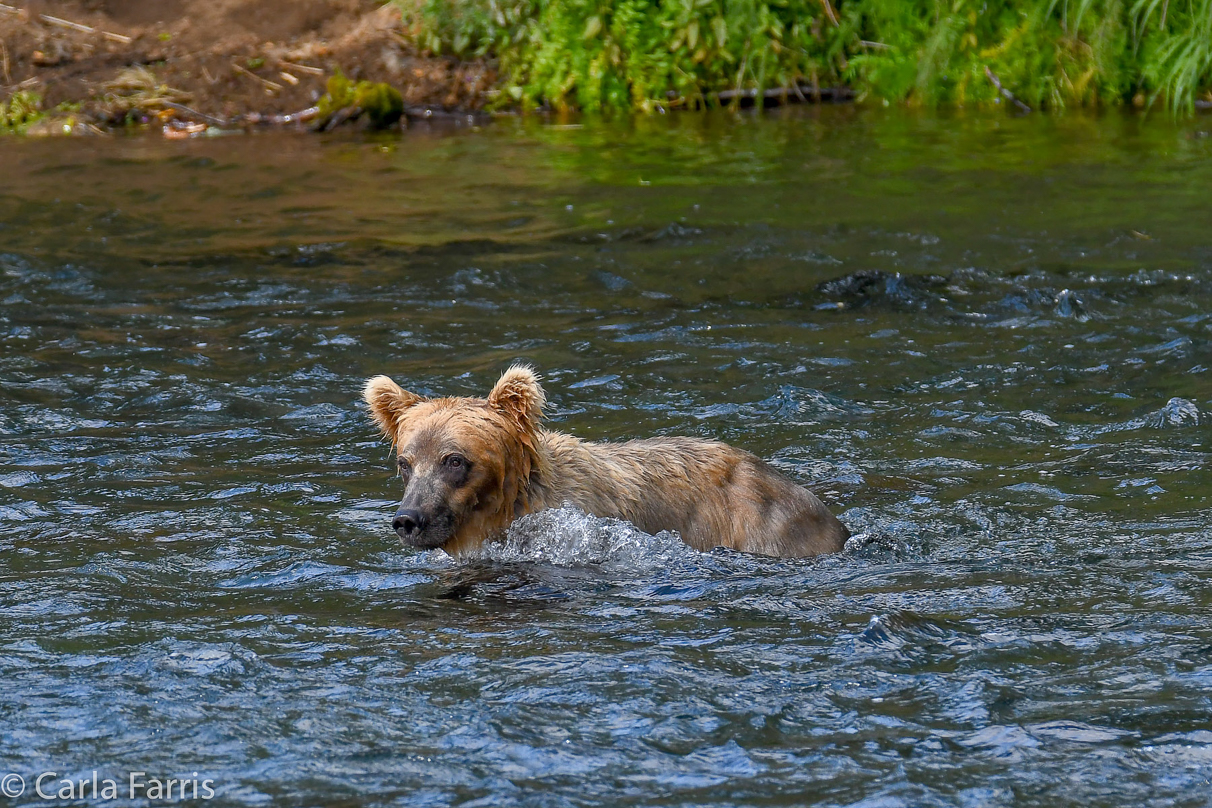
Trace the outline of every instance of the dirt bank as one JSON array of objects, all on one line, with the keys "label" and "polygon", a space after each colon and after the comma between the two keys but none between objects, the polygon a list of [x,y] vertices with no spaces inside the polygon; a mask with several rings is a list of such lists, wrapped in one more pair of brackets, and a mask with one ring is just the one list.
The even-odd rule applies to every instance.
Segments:
[{"label": "dirt bank", "polygon": [[353,79],[385,82],[401,91],[407,110],[414,115],[482,109],[497,77],[489,65],[420,56],[405,43],[397,10],[372,0],[32,0],[20,5],[0,4],[0,101],[22,91],[39,93],[47,110],[61,104],[80,105],[73,113],[79,120],[101,127],[133,122],[162,124],[167,117],[190,118],[188,114],[156,102],[161,100],[221,119],[258,114],[288,114],[312,106],[325,90],[326,78],[338,70]]}]

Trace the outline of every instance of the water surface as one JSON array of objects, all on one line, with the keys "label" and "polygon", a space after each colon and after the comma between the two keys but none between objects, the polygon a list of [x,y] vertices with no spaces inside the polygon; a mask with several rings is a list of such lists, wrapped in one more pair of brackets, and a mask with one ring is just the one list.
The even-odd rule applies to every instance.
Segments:
[{"label": "water surface", "polygon": [[[565,128],[528,122],[380,140],[275,136],[169,143],[156,139],[4,142],[0,158],[0,500],[0,769],[31,780],[51,770],[67,777],[209,777],[222,804],[1037,806],[1205,805],[1212,801],[1212,536],[1207,422],[1212,413],[1211,127],[1206,119],[931,116],[826,107],[758,117],[686,116]],[[476,561],[403,550],[388,527],[401,486],[357,399],[363,378],[383,371],[422,394],[482,394],[513,359],[530,360],[545,376],[554,427],[597,440],[682,433],[722,439],[755,452],[819,494],[856,535],[845,554],[809,562],[692,551],[673,538],[563,510],[532,517]]]}]

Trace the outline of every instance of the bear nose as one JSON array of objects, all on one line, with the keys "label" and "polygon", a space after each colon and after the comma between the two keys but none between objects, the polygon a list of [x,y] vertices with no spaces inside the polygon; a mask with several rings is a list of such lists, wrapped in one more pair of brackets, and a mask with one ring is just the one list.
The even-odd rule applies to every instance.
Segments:
[{"label": "bear nose", "polygon": [[418,534],[423,531],[426,523],[425,517],[419,511],[411,509],[400,509],[397,513],[393,521],[393,528],[397,534],[407,537]]}]

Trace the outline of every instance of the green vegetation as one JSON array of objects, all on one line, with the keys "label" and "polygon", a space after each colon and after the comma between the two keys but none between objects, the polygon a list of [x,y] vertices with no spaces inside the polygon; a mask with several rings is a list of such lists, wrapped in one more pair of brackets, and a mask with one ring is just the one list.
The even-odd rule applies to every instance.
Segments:
[{"label": "green vegetation", "polygon": [[45,115],[42,109],[42,99],[37,93],[22,91],[14,94],[5,102],[0,102],[0,134],[24,134],[31,125],[42,119]]},{"label": "green vegetation", "polygon": [[639,0],[426,0],[413,12],[403,0],[404,18],[416,29],[419,44],[431,51],[466,56],[492,55],[499,59],[508,99],[528,105],[576,106],[588,110],[634,107],[647,110],[670,105],[697,105],[709,102],[708,93],[729,88],[785,86],[798,79],[832,81],[842,58],[840,35],[823,18],[820,0],[789,0],[766,2],[723,0],[684,0],[677,2]]},{"label": "green vegetation", "polygon": [[366,81],[352,82],[339,70],[327,80],[327,93],[318,101],[319,113],[317,117],[320,128],[331,128],[339,123],[365,115],[373,128],[383,128],[397,122],[403,114],[403,99],[399,91],[387,84]]},{"label": "green vegetation", "polygon": [[1212,0],[743,0],[396,0],[418,45],[429,52],[498,59],[505,91],[501,103],[589,110],[654,109],[719,104],[718,91],[848,85],[859,97],[924,105],[1005,103],[997,84],[1031,107],[1163,103],[1173,110],[1190,110],[1212,83]]},{"label": "green vegetation", "polygon": [[76,131],[81,104],[72,102],[63,102],[51,109],[44,109],[41,95],[30,91],[21,91],[14,93],[6,102],[0,102],[0,135],[19,134],[53,135],[58,134],[71,134]]}]

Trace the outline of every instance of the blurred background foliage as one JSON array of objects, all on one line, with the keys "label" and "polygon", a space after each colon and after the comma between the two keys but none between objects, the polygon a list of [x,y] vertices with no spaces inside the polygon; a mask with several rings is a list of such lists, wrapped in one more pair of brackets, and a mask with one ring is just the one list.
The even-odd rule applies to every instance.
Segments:
[{"label": "blurred background foliage", "polygon": [[918,105],[1007,103],[989,75],[1021,101],[1035,108],[1160,103],[1175,111],[1188,111],[1206,99],[1212,71],[1212,0],[762,0],[395,0],[418,47],[432,53],[497,59],[503,81],[500,104],[604,111],[632,109],[646,111],[737,102],[737,92],[782,88],[807,95],[816,87],[850,87],[859,98]]}]

